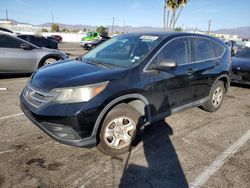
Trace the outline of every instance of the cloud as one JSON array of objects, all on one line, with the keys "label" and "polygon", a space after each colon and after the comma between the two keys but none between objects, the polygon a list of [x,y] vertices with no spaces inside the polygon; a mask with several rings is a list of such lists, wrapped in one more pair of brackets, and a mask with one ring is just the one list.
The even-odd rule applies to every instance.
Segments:
[{"label": "cloud", "polygon": [[134,2],[130,5],[129,9],[132,10],[136,10],[140,8],[141,6],[139,2]]}]

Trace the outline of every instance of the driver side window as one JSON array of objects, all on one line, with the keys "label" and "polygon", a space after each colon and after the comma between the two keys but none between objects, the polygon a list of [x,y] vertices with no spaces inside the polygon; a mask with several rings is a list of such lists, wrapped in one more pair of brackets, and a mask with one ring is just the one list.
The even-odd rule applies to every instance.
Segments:
[{"label": "driver side window", "polygon": [[182,65],[191,62],[190,44],[188,38],[179,38],[181,39],[176,39],[171,42],[165,47],[162,50],[157,57],[158,57],[158,61],[161,60],[167,59],[170,60],[174,60],[177,64],[178,65]]},{"label": "driver side window", "polygon": [[10,36],[6,35],[0,35],[0,48],[20,48],[21,42],[18,40]]}]

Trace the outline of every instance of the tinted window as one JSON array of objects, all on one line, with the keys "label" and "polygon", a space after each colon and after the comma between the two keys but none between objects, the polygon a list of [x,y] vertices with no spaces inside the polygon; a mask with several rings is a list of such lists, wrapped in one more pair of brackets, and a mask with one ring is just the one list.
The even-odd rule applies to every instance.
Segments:
[{"label": "tinted window", "polygon": [[27,40],[27,36],[25,35],[19,35],[21,36],[17,36],[22,39]]},{"label": "tinted window", "polygon": [[214,58],[215,57],[213,51],[213,49],[211,45],[210,40],[205,39],[201,38],[193,38],[193,44],[196,56],[195,54],[196,60],[197,61],[202,61],[208,59]]},{"label": "tinted window", "polygon": [[21,41],[18,40],[10,36],[6,35],[0,35],[0,47],[5,48],[20,48]]},{"label": "tinted window", "polygon": [[190,49],[189,40],[186,38],[180,38],[182,39],[177,39],[169,43],[160,53],[158,57],[160,59],[164,59],[175,60],[177,64],[184,64],[190,62]]},{"label": "tinted window", "polygon": [[32,42],[38,42],[43,41],[43,37],[37,36],[30,36]]},{"label": "tinted window", "polygon": [[215,52],[215,56],[217,57],[221,57],[224,53],[225,50],[224,47],[219,44],[215,42],[212,42],[210,41],[213,47]]}]

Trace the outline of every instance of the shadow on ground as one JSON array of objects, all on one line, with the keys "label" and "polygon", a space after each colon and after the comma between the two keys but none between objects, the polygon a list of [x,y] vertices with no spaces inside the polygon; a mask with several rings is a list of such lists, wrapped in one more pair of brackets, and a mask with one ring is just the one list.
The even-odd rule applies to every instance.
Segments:
[{"label": "shadow on ground", "polygon": [[231,83],[231,86],[244,88],[249,89],[250,89],[250,85],[237,83]]},{"label": "shadow on ground", "polygon": [[27,78],[31,76],[31,74],[29,73],[18,74],[14,74],[0,73],[0,80],[3,79],[8,79],[19,78],[23,78],[27,77]]},{"label": "shadow on ground", "polygon": [[[145,188],[150,187],[165,187],[163,188],[172,187],[188,187],[188,183],[184,174],[174,147],[171,142],[170,137],[173,133],[172,129],[165,121],[161,121],[150,126],[145,128],[144,134],[142,138],[144,152],[148,165],[148,167],[136,165],[131,163],[127,166],[125,166],[123,175],[122,176],[119,187],[141,187]],[[128,161],[130,156],[128,155]]]}]

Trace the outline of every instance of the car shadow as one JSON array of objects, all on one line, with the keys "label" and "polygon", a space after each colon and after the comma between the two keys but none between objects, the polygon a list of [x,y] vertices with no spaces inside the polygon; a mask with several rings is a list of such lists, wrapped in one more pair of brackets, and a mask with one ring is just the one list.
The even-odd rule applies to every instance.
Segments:
[{"label": "car shadow", "polygon": [[250,87],[250,85],[243,84],[237,83],[231,83],[231,86],[244,88],[249,89]]},{"label": "car shadow", "polygon": [[[172,128],[163,120],[144,128],[144,136],[140,139],[143,143],[144,154],[147,162],[149,166],[142,166],[130,163],[125,165],[123,174],[120,183],[119,187],[123,188],[126,187],[165,187],[181,187],[185,188],[188,187],[188,184],[174,147],[171,141],[170,137],[173,133]],[[131,151],[128,156],[127,160],[128,162],[131,154]]]},{"label": "car shadow", "polygon": [[31,76],[33,74],[30,73],[14,74],[0,73],[0,81],[2,79],[6,79],[21,78],[27,78]]}]

